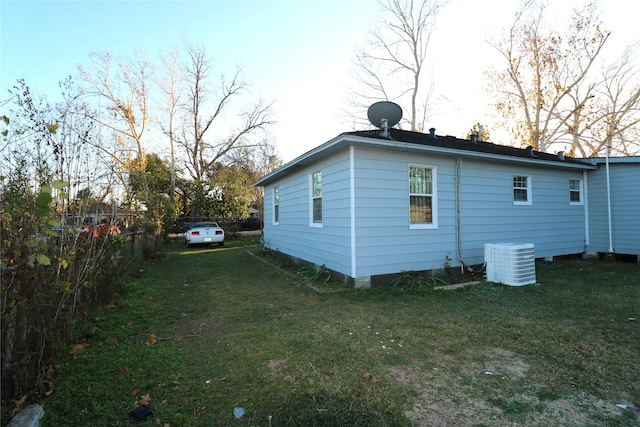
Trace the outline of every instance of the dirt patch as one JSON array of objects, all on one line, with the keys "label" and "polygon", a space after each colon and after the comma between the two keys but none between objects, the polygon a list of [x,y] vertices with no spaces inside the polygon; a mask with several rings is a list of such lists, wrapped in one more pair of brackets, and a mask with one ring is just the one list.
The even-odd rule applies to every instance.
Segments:
[{"label": "dirt patch", "polygon": [[431,426],[454,427],[461,427],[472,426],[472,424],[468,422],[459,419],[456,413],[452,412],[451,409],[441,403],[437,405],[432,405],[424,407],[420,404],[416,405],[413,409],[404,413],[407,418],[415,423],[419,426],[431,427]]},{"label": "dirt patch", "polygon": [[495,375],[513,380],[525,377],[529,369],[530,365],[520,358],[513,352],[499,348],[485,349],[487,350],[475,349],[469,349],[469,354],[473,354],[473,360],[457,360],[449,355],[435,353],[434,358],[437,362],[436,371],[442,367],[452,372],[456,371],[470,377],[476,377],[479,375]]},{"label": "dirt patch", "polygon": [[487,360],[484,364],[484,371],[482,372],[498,375],[507,376],[513,378],[524,378],[529,370],[529,364],[516,356],[513,352],[499,348],[495,348],[484,353]]},{"label": "dirt patch", "polygon": [[464,427],[478,425],[495,426],[490,421],[491,417],[499,414],[498,410],[488,404],[484,400],[467,398],[459,389],[453,391],[451,379],[447,373],[442,373],[439,368],[433,368],[431,372],[421,372],[409,366],[393,367],[390,371],[391,376],[397,381],[420,391],[413,407],[404,413],[406,417],[418,426],[429,427],[433,426],[454,427]]},{"label": "dirt patch", "polygon": [[[599,419],[604,420],[620,416],[625,410],[617,407],[614,402],[603,400],[584,392],[580,392],[575,396],[571,396],[564,399],[560,399],[549,402],[542,417],[555,419],[572,420],[572,425],[593,425],[594,419]],[[640,418],[637,410],[635,416],[637,422],[640,422]],[[633,408],[625,409],[630,412]]]},{"label": "dirt patch", "polygon": [[551,425],[569,425],[580,426],[593,425],[594,420],[614,419],[622,414],[623,409],[616,407],[614,403],[603,400],[580,390],[557,399],[541,399],[533,393],[517,393],[500,397],[500,390],[483,390],[481,384],[483,377],[516,382],[526,381],[529,371],[529,364],[511,351],[499,348],[474,351],[473,361],[458,361],[444,355],[437,355],[435,359],[441,363],[436,367],[419,369],[411,365],[395,366],[390,369],[389,374],[392,379],[417,391],[417,396],[412,407],[405,411],[405,416],[419,427],[443,426],[462,427],[474,426],[501,427],[512,426],[545,427]]}]

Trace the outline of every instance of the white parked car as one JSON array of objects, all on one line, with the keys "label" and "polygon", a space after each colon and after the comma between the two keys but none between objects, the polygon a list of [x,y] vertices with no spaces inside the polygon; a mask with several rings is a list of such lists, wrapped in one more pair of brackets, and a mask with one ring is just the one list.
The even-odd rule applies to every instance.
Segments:
[{"label": "white parked car", "polygon": [[185,241],[187,246],[198,244],[212,244],[216,243],[223,247],[225,235],[224,231],[216,222],[197,222],[192,224],[190,228],[184,233]]}]

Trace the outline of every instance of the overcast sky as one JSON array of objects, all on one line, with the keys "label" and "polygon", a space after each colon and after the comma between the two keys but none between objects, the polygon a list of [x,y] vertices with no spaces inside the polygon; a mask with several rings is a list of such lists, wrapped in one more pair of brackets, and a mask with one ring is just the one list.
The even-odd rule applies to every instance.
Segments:
[{"label": "overcast sky", "polygon": [[[185,38],[204,45],[214,60],[215,73],[231,75],[237,65],[242,66],[244,80],[253,84],[251,91],[257,97],[276,100],[277,125],[273,130],[280,156],[288,161],[351,128],[342,111],[354,52],[358,46],[363,46],[379,10],[375,0],[203,1],[46,1],[39,2],[1,0],[0,5],[0,101],[8,98],[7,90],[21,77],[37,92],[45,94],[52,100],[58,95],[57,82],[76,73],[76,64],[87,64],[90,51],[109,51],[115,55],[130,54],[136,49],[147,51],[155,60],[159,49],[181,44]],[[482,72],[498,57],[485,41],[510,25],[518,0],[495,0],[488,2],[473,0],[452,0],[439,16],[431,42],[429,66],[433,71],[436,93],[448,98],[429,122],[428,127],[435,127],[438,134],[464,136],[475,121],[488,122]],[[620,47],[640,39],[640,25],[636,22],[640,6],[625,0],[600,0],[601,8],[607,29],[612,31],[611,44]],[[571,0],[554,3],[558,16],[580,2]]]}]

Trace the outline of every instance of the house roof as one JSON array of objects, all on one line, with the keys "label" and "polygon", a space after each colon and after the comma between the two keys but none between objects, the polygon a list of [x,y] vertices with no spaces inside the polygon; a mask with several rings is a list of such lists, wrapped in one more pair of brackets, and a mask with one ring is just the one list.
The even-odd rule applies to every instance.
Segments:
[{"label": "house roof", "polygon": [[608,159],[603,157],[583,159],[591,164],[604,165],[607,161],[611,164],[640,164],[640,156],[630,156],[626,157],[609,157]]},{"label": "house roof", "polygon": [[441,136],[390,128],[388,137],[383,136],[379,129],[373,130],[346,132],[287,163],[254,183],[254,186],[263,186],[281,178],[302,167],[310,165],[327,156],[351,146],[382,149],[390,151],[399,151],[444,156],[473,158],[480,159],[490,162],[510,162],[549,167],[588,169],[593,169],[597,167],[592,162],[561,155],[535,151],[530,148],[523,149],[486,142],[462,139],[452,136]]},{"label": "house roof", "polygon": [[[566,156],[562,159],[558,154],[554,154],[496,144],[490,142],[476,141],[463,139],[452,136],[440,136],[402,130],[391,128],[389,132],[392,140],[401,141],[424,146],[445,148],[446,149],[476,152],[490,154],[498,156],[508,156],[529,159],[534,159],[565,164],[570,163],[585,165],[584,161]],[[387,139],[381,135],[379,130],[372,130],[370,131],[359,131],[347,133],[343,135],[356,135],[370,138]]]}]

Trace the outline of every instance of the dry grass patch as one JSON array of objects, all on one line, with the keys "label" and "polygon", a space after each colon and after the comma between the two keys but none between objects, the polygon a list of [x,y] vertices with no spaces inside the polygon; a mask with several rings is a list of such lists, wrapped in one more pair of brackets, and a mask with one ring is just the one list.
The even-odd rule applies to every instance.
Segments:
[{"label": "dry grass patch", "polygon": [[[563,396],[545,392],[543,385],[534,384],[536,378],[529,375],[530,364],[512,351],[498,348],[472,351],[474,361],[462,362],[436,354],[437,367],[418,369],[419,361],[414,364],[390,367],[389,375],[393,380],[417,391],[417,396],[410,408],[404,411],[405,416],[419,427],[452,426],[458,427],[477,426],[497,427],[512,426],[543,427],[554,425],[591,426],[608,425],[613,420],[625,419],[625,410],[608,401],[577,389]],[[623,421],[618,425],[634,425],[638,417],[627,412],[628,424]]]}]

